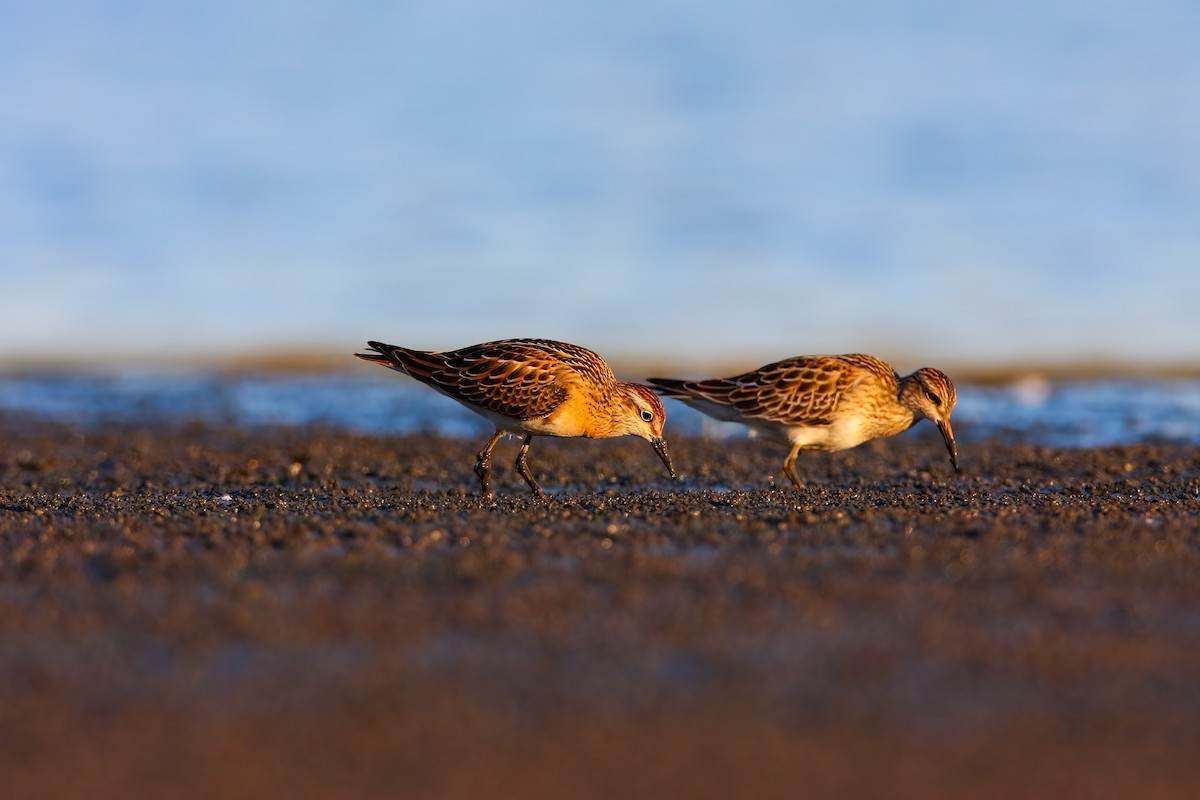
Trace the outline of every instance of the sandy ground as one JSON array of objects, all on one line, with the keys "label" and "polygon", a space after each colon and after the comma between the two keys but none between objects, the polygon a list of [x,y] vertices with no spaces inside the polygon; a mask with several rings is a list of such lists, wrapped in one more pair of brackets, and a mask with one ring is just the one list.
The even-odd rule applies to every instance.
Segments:
[{"label": "sandy ground", "polygon": [[672,440],[673,456],[687,479],[673,485],[645,442],[535,442],[530,466],[552,497],[532,499],[511,467],[515,442],[497,450],[494,500],[479,500],[470,468],[480,443],[425,436],[369,437],[324,430],[247,430],[209,426],[91,431],[9,417],[0,421],[0,787],[5,798],[555,798],[768,797],[1193,798],[1200,778],[1200,448],[1166,445],[1068,451],[959,438],[965,474],[954,476],[933,430],[801,462],[812,483],[803,492],[775,488],[783,449],[749,441]]}]

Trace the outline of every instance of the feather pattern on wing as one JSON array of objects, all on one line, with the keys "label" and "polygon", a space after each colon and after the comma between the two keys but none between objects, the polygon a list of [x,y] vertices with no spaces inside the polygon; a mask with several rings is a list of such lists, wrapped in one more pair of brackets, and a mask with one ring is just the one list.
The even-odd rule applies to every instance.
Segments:
[{"label": "feather pattern on wing", "polygon": [[548,415],[565,402],[570,393],[570,384],[579,377],[576,373],[603,384],[616,382],[611,369],[597,354],[580,346],[540,339],[510,339],[474,345],[451,351],[421,351],[375,342],[367,344],[381,355],[360,354],[364,359],[400,370],[452,397],[470,403],[488,411],[520,420],[536,419]]},{"label": "feather pattern on wing", "polygon": [[891,367],[877,358],[860,353],[836,356],[800,356],[773,363],[748,373],[728,378],[693,381],[649,380],[668,397],[697,397],[734,409],[745,418],[758,419],[790,425],[828,425],[832,423],[841,399],[861,381],[873,379],[887,383],[898,391],[899,378]]}]

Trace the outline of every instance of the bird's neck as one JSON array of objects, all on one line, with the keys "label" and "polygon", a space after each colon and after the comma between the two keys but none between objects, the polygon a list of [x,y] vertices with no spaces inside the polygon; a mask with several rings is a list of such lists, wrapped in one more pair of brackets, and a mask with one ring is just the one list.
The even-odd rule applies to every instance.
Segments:
[{"label": "bird's neck", "polygon": [[900,431],[906,430],[919,422],[923,417],[912,398],[912,393],[920,390],[914,374],[900,379],[898,389],[897,400],[896,417],[905,421]]}]

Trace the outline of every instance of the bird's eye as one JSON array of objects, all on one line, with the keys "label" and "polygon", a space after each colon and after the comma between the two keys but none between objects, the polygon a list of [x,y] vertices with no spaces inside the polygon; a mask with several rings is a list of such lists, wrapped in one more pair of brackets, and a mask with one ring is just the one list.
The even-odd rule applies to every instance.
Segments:
[{"label": "bird's eye", "polygon": [[640,414],[642,420],[648,422],[653,421],[654,417],[653,413],[648,410],[642,410]]},{"label": "bird's eye", "polygon": [[937,395],[930,391],[926,391],[926,395],[929,400],[933,403],[935,407],[940,407],[941,403],[941,399]]}]

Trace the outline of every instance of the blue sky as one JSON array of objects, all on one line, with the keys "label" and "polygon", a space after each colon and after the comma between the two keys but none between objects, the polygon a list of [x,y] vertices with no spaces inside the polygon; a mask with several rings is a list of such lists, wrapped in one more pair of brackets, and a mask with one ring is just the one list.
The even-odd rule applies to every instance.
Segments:
[{"label": "blue sky", "polygon": [[36,4],[0,3],[0,277],[0,356],[21,358],[226,353],[283,348],[352,349],[368,337],[439,348],[506,336],[553,336],[619,354],[726,358],[853,350],[989,362],[1082,357],[1200,361],[1200,48],[1200,7],[1185,0],[944,2],[619,2],[575,4],[546,1],[390,3],[93,2],[50,0]]}]

